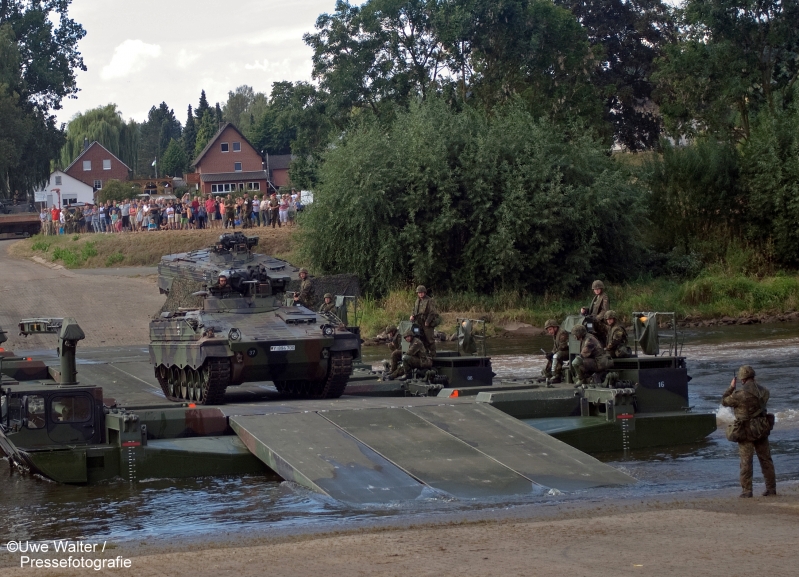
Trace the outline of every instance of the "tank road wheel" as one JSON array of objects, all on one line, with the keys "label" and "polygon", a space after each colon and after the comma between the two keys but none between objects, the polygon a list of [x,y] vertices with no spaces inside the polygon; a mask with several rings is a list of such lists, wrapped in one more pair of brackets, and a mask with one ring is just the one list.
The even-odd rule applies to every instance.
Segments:
[{"label": "tank road wheel", "polygon": [[178,370],[178,380],[176,386],[178,393],[179,398],[185,400],[189,400],[188,392],[189,392],[188,384],[187,379],[187,369],[183,368]]},{"label": "tank road wheel", "polygon": [[173,386],[169,383],[169,376],[170,372],[169,368],[164,365],[160,365],[155,368],[155,374],[164,395],[169,400],[177,400],[174,394]]},{"label": "tank road wheel", "polygon": [[155,375],[167,400],[182,402],[191,402],[206,405],[223,403],[225,391],[230,382],[231,373],[230,362],[227,358],[221,359],[208,359],[203,366],[196,370],[189,367],[181,368],[174,366],[169,367],[162,365],[155,368]]},{"label": "tank road wheel", "polygon": [[223,404],[225,391],[230,382],[231,376],[231,368],[229,359],[225,358],[219,359],[207,359],[203,366],[199,369],[199,386],[200,396],[199,403],[206,405]]},{"label": "tank road wheel", "polygon": [[320,381],[281,381],[275,384],[277,391],[286,396],[316,399],[337,398],[342,395],[352,372],[352,356],[347,352],[334,352],[331,356],[327,377]]}]

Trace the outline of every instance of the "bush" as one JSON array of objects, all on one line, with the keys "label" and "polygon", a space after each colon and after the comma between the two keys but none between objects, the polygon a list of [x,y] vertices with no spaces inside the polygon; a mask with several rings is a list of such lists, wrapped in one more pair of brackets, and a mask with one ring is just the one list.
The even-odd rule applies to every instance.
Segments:
[{"label": "bush", "polygon": [[110,267],[115,265],[124,261],[125,257],[121,252],[117,252],[108,256],[105,262],[105,267]]},{"label": "bush", "polygon": [[49,249],[52,243],[50,241],[46,241],[42,239],[34,240],[31,246],[31,250],[41,252],[48,252]]}]

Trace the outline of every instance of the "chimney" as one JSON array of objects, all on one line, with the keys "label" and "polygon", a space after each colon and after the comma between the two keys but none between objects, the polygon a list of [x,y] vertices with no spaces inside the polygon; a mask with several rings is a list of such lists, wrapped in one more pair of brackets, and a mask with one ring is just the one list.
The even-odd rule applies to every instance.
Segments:
[{"label": "chimney", "polygon": [[83,148],[84,153],[88,148],[89,146],[89,142],[87,137],[84,137]]}]

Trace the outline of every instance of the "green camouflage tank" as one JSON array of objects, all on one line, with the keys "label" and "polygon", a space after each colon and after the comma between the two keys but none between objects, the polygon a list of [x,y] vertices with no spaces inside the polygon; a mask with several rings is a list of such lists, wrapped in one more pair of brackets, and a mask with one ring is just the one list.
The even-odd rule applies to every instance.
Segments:
[{"label": "green camouflage tank", "polygon": [[[173,290],[177,280],[204,281],[207,286],[221,273],[228,278],[229,288],[205,287],[191,294],[192,306],[172,306],[150,322],[150,359],[165,396],[172,401],[187,401],[199,404],[221,404],[228,386],[251,382],[272,381],[279,392],[292,396],[311,398],[337,398],[343,393],[352,371],[352,362],[359,352],[359,337],[330,316],[318,314],[302,306],[286,306],[285,291],[292,278],[288,264],[278,260],[269,267],[267,255],[252,255],[251,249],[258,241],[238,234],[220,236],[220,242],[206,253],[202,260],[186,257],[201,251],[165,257],[159,270],[159,287],[168,282]],[[171,272],[171,279],[164,279],[163,269]]]}]

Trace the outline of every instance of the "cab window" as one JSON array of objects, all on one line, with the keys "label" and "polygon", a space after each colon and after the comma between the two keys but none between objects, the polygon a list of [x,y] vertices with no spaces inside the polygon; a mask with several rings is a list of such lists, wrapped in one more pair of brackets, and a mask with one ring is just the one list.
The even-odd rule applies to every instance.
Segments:
[{"label": "cab window", "polygon": [[56,396],[51,399],[51,412],[53,421],[59,423],[68,423],[85,422],[91,420],[91,401],[87,396],[82,395],[78,396]]},{"label": "cab window", "polygon": [[45,413],[45,401],[43,396],[35,395],[28,395],[26,401],[26,426],[30,429],[36,429],[43,428],[46,422]]}]

